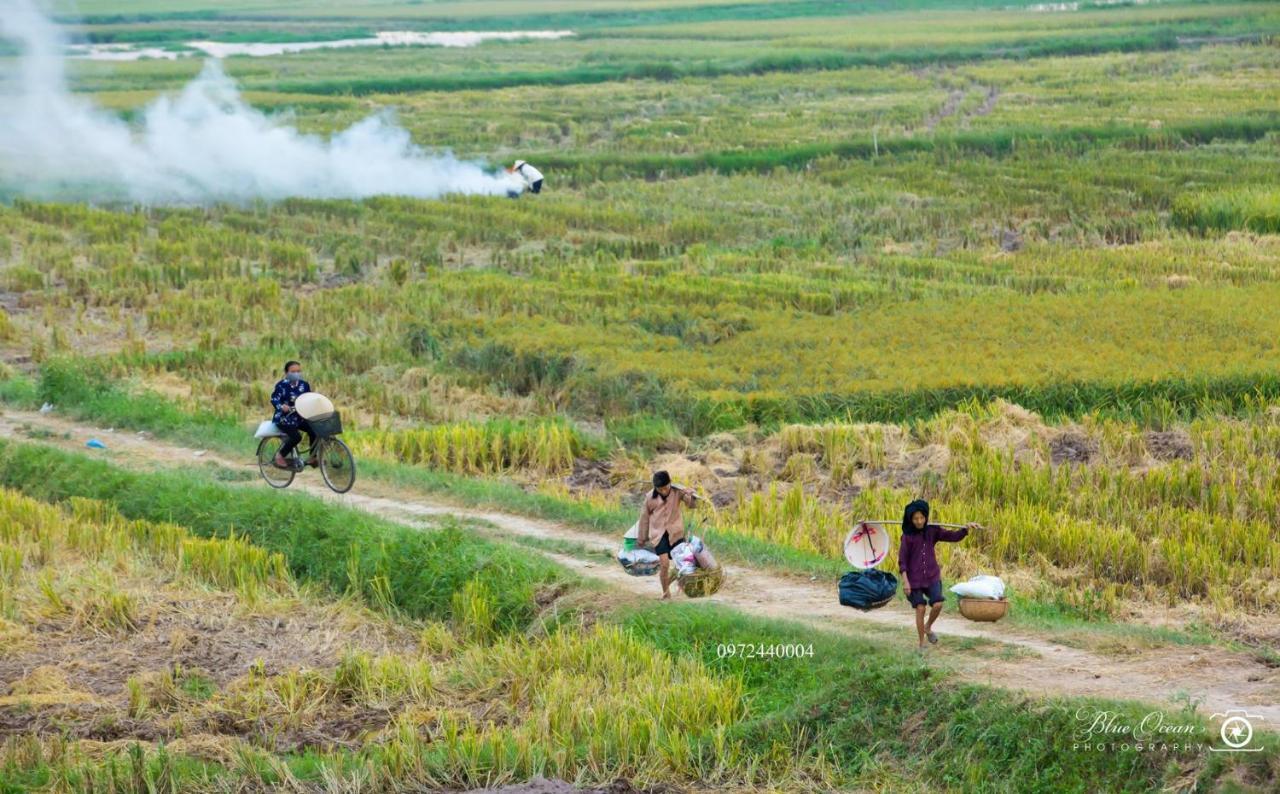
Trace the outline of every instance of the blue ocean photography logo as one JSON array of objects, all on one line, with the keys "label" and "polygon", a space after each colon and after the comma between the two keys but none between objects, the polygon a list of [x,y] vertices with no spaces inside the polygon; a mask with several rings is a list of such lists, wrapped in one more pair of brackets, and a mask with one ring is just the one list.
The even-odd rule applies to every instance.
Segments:
[{"label": "blue ocean photography logo", "polygon": [[1147,752],[1180,753],[1208,751],[1215,752],[1258,752],[1263,749],[1254,737],[1265,721],[1264,717],[1239,709],[1213,714],[1210,718],[1217,726],[1215,740],[1207,746],[1202,739],[1205,727],[1196,719],[1185,715],[1171,716],[1161,711],[1152,711],[1140,717],[1111,710],[1082,708],[1075,713],[1078,726],[1072,747],[1075,751],[1098,752]]},{"label": "blue ocean photography logo", "polygon": [[1202,728],[1196,721],[1183,718],[1183,722],[1160,711],[1152,711],[1138,718],[1112,710],[1083,708],[1077,710],[1075,716],[1079,726],[1072,746],[1072,750],[1090,752],[1126,752],[1130,751],[1172,753],[1201,752],[1206,748],[1201,740]]},{"label": "blue ocean photography logo", "polygon": [[1260,752],[1263,748],[1254,742],[1255,728],[1266,719],[1239,709],[1231,709],[1226,712],[1212,715],[1213,719],[1220,720],[1219,735],[1220,744],[1209,748],[1215,752]]}]

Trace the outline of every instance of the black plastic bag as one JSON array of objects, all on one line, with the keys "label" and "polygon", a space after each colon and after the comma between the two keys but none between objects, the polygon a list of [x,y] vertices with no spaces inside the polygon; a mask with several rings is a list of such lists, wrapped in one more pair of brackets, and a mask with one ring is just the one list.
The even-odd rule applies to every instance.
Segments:
[{"label": "black plastic bag", "polygon": [[866,611],[882,606],[892,599],[897,590],[898,581],[895,576],[883,571],[873,569],[864,571],[851,571],[842,577],[839,584],[839,600],[842,605]]}]

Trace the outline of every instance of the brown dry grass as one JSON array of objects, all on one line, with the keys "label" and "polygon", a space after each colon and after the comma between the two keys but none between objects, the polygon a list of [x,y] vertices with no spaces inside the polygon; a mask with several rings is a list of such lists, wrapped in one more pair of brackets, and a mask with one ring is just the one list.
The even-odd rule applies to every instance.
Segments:
[{"label": "brown dry grass", "polygon": [[[27,643],[1,653],[0,769],[52,769],[54,779],[133,774],[137,790],[148,790],[174,759],[220,765],[222,780],[201,780],[192,791],[259,784],[264,768],[274,783],[293,779],[282,754],[306,753],[321,759],[330,791],[455,787],[548,774],[595,783],[622,770],[631,777],[652,781],[671,777],[672,769],[659,750],[666,738],[684,731],[722,735],[743,713],[741,680],[718,676],[693,659],[671,657],[609,624],[572,623],[553,613],[576,598],[604,604],[597,594],[546,591],[538,597],[554,630],[536,623],[522,635],[497,634],[485,617],[494,611],[488,590],[468,586],[458,595],[451,625],[393,619],[355,603],[299,587],[280,566],[238,539],[193,539],[180,527],[125,520],[102,503],[77,500],[66,510],[0,489],[0,564],[17,574],[3,581],[2,603],[12,623],[25,628]],[[742,769],[759,769],[743,744],[733,739],[712,776],[740,782]],[[825,779],[832,773],[824,755],[799,765],[789,753],[780,756],[779,779]],[[498,771],[476,765],[478,743],[502,758]],[[668,684],[636,696],[627,683],[660,678]],[[82,609],[85,601],[112,606],[109,612]],[[358,759],[359,768],[343,769],[344,759]],[[242,566],[228,578],[226,560]],[[121,603],[132,619],[119,621]]]},{"label": "brown dry grass", "polygon": [[[0,649],[0,735],[61,735],[103,742],[143,739],[193,742],[201,730],[211,736],[226,732],[271,743],[304,744],[313,739],[346,741],[366,728],[367,719],[327,712],[295,737],[275,735],[266,723],[256,727],[221,709],[204,709],[203,704],[219,693],[302,670],[331,670],[354,652],[376,656],[417,653],[418,628],[397,624],[351,601],[318,598],[288,581],[275,588],[228,590],[211,587],[194,569],[184,570],[145,549],[123,545],[125,522],[96,508],[81,510],[77,517],[5,493],[5,547],[20,549],[24,563],[16,579],[5,587],[7,616],[0,628],[8,641]],[[122,621],[115,610],[123,603],[130,619]]]}]

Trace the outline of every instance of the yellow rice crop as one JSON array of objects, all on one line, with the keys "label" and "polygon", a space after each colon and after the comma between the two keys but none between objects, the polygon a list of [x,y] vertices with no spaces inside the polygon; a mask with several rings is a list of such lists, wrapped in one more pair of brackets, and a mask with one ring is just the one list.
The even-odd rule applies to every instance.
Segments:
[{"label": "yellow rice crop", "polygon": [[549,475],[562,475],[571,471],[575,457],[581,452],[581,443],[573,430],[561,422],[547,422],[523,424],[503,422],[459,423],[407,430],[368,431],[351,434],[348,438],[355,454],[370,455],[462,474],[477,475],[508,473],[518,471]]},{"label": "yellow rice crop", "polygon": [[[1038,570],[1056,580],[1070,574],[1079,577],[1078,590],[1109,587],[1120,595],[1156,594],[1168,601],[1193,599],[1246,610],[1280,610],[1280,543],[1272,528],[1280,523],[1280,416],[1264,410],[1249,420],[1201,419],[1183,430],[1191,459],[1153,460],[1149,445],[1160,443],[1130,423],[1090,418],[1073,432],[1096,440],[1095,459],[1084,465],[1051,464],[1049,440],[1066,431],[1045,427],[1032,414],[1010,427],[997,406],[974,406],[915,426],[824,425],[786,427],[777,435],[783,454],[806,450],[820,461],[827,482],[840,486],[854,470],[862,472],[864,487],[840,502],[820,494],[815,485],[771,486],[764,492],[743,493],[716,517],[720,529],[834,558],[842,557],[841,540],[857,519],[897,519],[905,502],[923,495],[933,500],[937,521],[977,522],[987,527],[965,539],[964,568],[948,570],[949,577],[996,571],[1009,564]],[[945,469],[920,473],[914,485],[893,486],[895,461],[885,459],[887,448],[900,466],[921,446],[943,442]],[[939,546],[942,560],[950,559],[952,547]],[[884,567],[897,567],[892,552]]]}]

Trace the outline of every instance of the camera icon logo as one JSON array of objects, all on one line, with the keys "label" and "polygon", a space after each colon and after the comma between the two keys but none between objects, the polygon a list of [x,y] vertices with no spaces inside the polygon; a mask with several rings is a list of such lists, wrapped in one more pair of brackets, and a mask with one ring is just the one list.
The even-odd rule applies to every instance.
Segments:
[{"label": "camera icon logo", "polygon": [[1215,752],[1257,752],[1262,750],[1262,746],[1251,746],[1254,736],[1254,725],[1266,719],[1257,715],[1249,714],[1246,710],[1231,709],[1223,713],[1212,714],[1212,719],[1222,719],[1219,731],[1219,737],[1223,746],[1216,746],[1209,748]]}]

